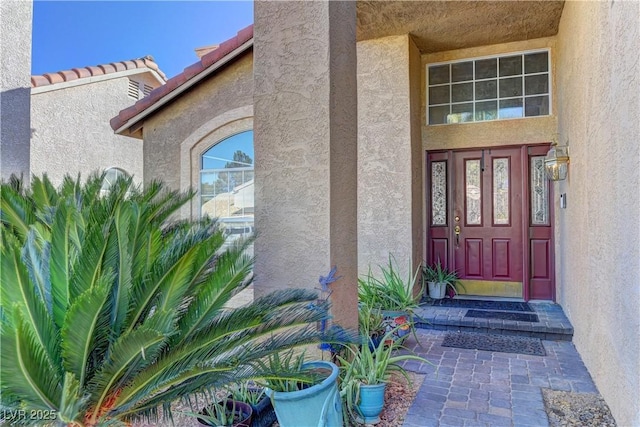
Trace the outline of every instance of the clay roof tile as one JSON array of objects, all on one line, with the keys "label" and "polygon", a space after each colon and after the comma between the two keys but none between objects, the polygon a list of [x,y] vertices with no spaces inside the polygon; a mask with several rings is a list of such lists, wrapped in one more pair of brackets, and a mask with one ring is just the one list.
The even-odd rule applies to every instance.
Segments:
[{"label": "clay roof tile", "polygon": [[[237,32],[237,35],[224,42],[216,49],[202,56],[199,61],[185,68],[183,72],[168,80],[166,84],[155,89],[146,97],[139,101],[134,106],[123,110],[115,117],[110,122],[112,129],[117,130],[123,126],[131,119],[153,105],[168,94],[205,70],[242,46],[253,38],[253,24]],[[146,62],[153,59],[146,57],[137,61],[142,61]],[[123,63],[129,68],[130,60]],[[163,77],[165,76],[158,70]]]}]

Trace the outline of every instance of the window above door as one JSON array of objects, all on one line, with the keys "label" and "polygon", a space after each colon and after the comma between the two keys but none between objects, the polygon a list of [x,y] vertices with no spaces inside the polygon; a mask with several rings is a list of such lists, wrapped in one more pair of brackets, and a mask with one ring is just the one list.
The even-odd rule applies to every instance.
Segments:
[{"label": "window above door", "polygon": [[475,58],[443,63],[428,64],[426,72],[427,84],[427,121],[429,125],[449,124],[520,118],[524,117],[545,116],[550,114],[551,97],[550,70],[550,58],[549,49],[525,52],[513,53],[490,57]]}]

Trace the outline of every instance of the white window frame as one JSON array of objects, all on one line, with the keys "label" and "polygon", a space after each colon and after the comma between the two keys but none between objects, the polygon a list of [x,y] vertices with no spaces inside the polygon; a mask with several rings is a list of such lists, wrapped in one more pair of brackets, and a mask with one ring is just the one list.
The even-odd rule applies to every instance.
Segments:
[{"label": "white window frame", "polygon": [[[455,60],[429,63],[425,65],[426,99],[426,113],[425,122],[427,126],[439,126],[457,124],[484,123],[508,120],[515,120],[548,117],[553,115],[553,93],[551,48],[542,48],[537,49],[511,52],[484,56],[463,58]],[[522,96],[500,98],[500,76],[497,74],[495,78],[475,79],[475,62],[488,59],[496,59],[499,67],[499,58],[516,56],[523,55],[523,68],[521,74],[506,77],[522,77]],[[451,82],[451,66],[449,69],[449,82],[441,84],[429,85],[429,68],[442,65],[449,65],[473,61],[473,79],[462,82]],[[442,123],[430,124],[429,119],[429,107],[448,106],[473,103],[472,121],[452,123]],[[525,98],[544,96],[549,96],[549,113],[546,115],[530,116],[525,116]],[[524,55],[546,52],[548,61],[546,72],[542,72],[525,74],[524,65]],[[548,92],[544,94],[525,95],[525,76],[543,75],[548,74]],[[523,113],[522,117],[513,117],[499,118],[500,104],[500,100],[522,99],[523,103]],[[474,83],[473,98],[471,101],[456,102],[451,102],[451,86],[454,84],[470,82]],[[484,120],[476,121],[476,102],[496,101],[498,118],[491,120]],[[475,82],[496,80],[496,98],[477,100],[475,98]],[[449,86],[450,99],[449,103],[429,105],[429,88],[439,86]]]}]

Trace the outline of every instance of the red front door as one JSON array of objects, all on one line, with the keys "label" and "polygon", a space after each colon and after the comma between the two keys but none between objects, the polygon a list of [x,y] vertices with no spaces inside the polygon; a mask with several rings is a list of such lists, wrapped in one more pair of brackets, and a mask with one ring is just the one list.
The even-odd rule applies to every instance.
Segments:
[{"label": "red front door", "polygon": [[[509,147],[478,150],[451,151],[428,154],[428,218],[427,261],[433,263],[439,261],[458,272],[466,294],[504,297],[552,299],[552,269],[550,223],[545,227],[533,227],[530,217],[535,196],[540,189],[531,179],[540,177],[530,170],[534,165],[531,149],[524,147]],[[543,178],[542,185],[546,185],[548,210],[548,184]],[[536,279],[536,275],[545,276],[544,280]]]}]

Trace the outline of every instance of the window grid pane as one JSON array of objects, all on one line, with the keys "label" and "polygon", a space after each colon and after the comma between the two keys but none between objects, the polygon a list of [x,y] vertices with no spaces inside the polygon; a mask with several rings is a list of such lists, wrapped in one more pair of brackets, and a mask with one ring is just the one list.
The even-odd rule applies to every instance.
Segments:
[{"label": "window grid pane", "polygon": [[507,225],[510,223],[509,194],[509,158],[495,158],[493,161],[493,221],[494,225]]},{"label": "window grid pane", "polygon": [[550,115],[550,72],[548,51],[538,51],[529,53],[500,55],[492,58],[473,59],[428,66],[428,125],[507,119]]}]

